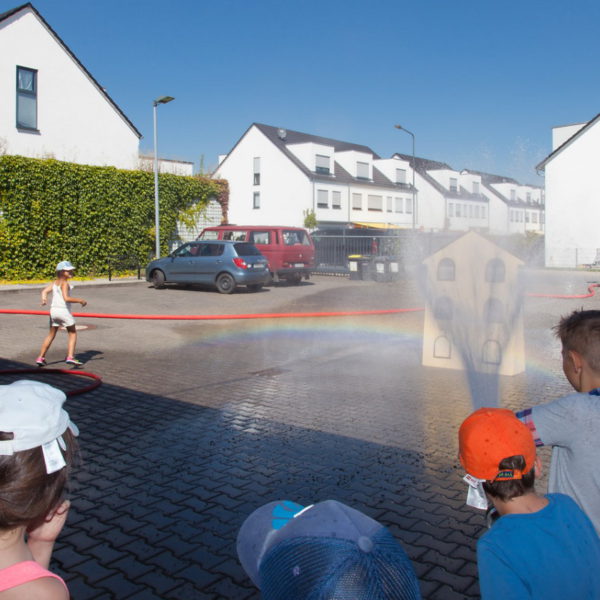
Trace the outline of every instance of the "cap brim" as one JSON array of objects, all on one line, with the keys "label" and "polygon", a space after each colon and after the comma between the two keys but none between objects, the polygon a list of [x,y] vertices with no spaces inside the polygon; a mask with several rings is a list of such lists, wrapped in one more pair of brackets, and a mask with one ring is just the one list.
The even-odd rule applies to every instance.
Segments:
[{"label": "cap brim", "polygon": [[287,500],[280,500],[271,502],[258,508],[248,516],[240,528],[237,538],[237,553],[242,566],[255,585],[260,588],[259,568],[262,558],[274,543],[273,536],[290,520],[305,507]]}]

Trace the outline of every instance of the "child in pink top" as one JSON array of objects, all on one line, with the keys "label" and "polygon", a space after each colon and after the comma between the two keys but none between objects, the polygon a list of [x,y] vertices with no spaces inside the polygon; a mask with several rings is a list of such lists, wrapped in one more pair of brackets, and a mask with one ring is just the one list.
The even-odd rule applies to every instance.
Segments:
[{"label": "child in pink top", "polygon": [[48,600],[69,600],[69,593],[62,579],[48,570],[54,543],[66,520],[70,503],[63,496],[71,467],[77,454],[77,429],[62,406],[66,398],[63,392],[49,385],[29,380],[21,380],[8,385],[0,385],[0,413],[2,417],[0,424],[0,598],[22,599],[41,598]]}]

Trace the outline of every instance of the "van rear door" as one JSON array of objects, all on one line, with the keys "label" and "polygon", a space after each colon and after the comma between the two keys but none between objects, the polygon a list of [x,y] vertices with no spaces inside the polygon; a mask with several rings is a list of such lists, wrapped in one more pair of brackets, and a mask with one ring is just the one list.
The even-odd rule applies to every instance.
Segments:
[{"label": "van rear door", "polygon": [[281,233],[284,250],[284,254],[283,258],[284,262],[288,263],[290,268],[307,268],[313,266],[314,258],[314,247],[311,240],[306,231],[299,229],[282,229]]}]

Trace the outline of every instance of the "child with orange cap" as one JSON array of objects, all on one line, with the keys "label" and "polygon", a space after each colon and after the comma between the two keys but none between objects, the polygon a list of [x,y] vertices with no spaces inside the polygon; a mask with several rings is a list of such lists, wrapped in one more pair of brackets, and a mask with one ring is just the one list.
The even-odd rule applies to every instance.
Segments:
[{"label": "child with orange cap", "polygon": [[571,498],[562,494],[537,495],[534,487],[535,477],[540,474],[541,464],[536,455],[535,444],[528,428],[510,410],[494,408],[481,408],[469,416],[459,428],[459,459],[467,474],[465,479],[469,484],[469,497],[479,498],[479,508],[485,508],[486,499],[490,501],[501,516],[477,542],[477,556],[481,593],[483,600],[533,599],[560,600],[571,598],[598,598],[600,591],[600,541],[590,520]]}]

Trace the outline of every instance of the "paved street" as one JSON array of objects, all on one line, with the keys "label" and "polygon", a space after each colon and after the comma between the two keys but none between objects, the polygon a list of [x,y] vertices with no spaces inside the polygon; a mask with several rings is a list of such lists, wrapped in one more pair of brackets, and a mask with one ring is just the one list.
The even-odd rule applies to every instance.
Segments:
[{"label": "paved street", "polygon": [[[53,568],[67,580],[74,599],[256,599],[260,597],[237,562],[235,536],[246,515],[265,502],[284,498],[306,504],[332,497],[352,505],[387,525],[413,559],[425,599],[478,599],[474,545],[484,526],[481,514],[463,506],[466,493],[457,459],[456,430],[472,407],[462,372],[421,367],[422,311],[395,315],[211,321],[158,321],[79,318],[78,356],[86,362],[83,369],[101,375],[104,384],[95,391],[70,398],[66,406],[80,428],[83,463],[74,476],[71,514],[54,553]],[[425,304],[412,282],[386,283],[351,281],[342,277],[316,277],[300,286],[270,287],[254,295],[243,290],[230,296],[194,289],[151,290],[145,282],[77,286],[76,293],[90,302],[82,312],[177,315],[331,311],[421,307]],[[501,405],[514,408],[537,403],[570,391],[560,369],[560,348],[550,329],[561,315],[579,307],[599,308],[600,296],[589,299],[528,298],[525,302],[527,372],[501,381]],[[48,324],[45,316],[0,315],[1,369],[32,366]],[[599,273],[531,272],[527,278],[528,292],[582,294]],[[38,310],[39,289],[0,292],[0,308]],[[49,367],[64,368],[66,335],[60,333],[48,356]],[[87,383],[77,377],[45,375],[44,379],[68,390]],[[2,374],[1,383],[8,383],[18,376]]]}]

